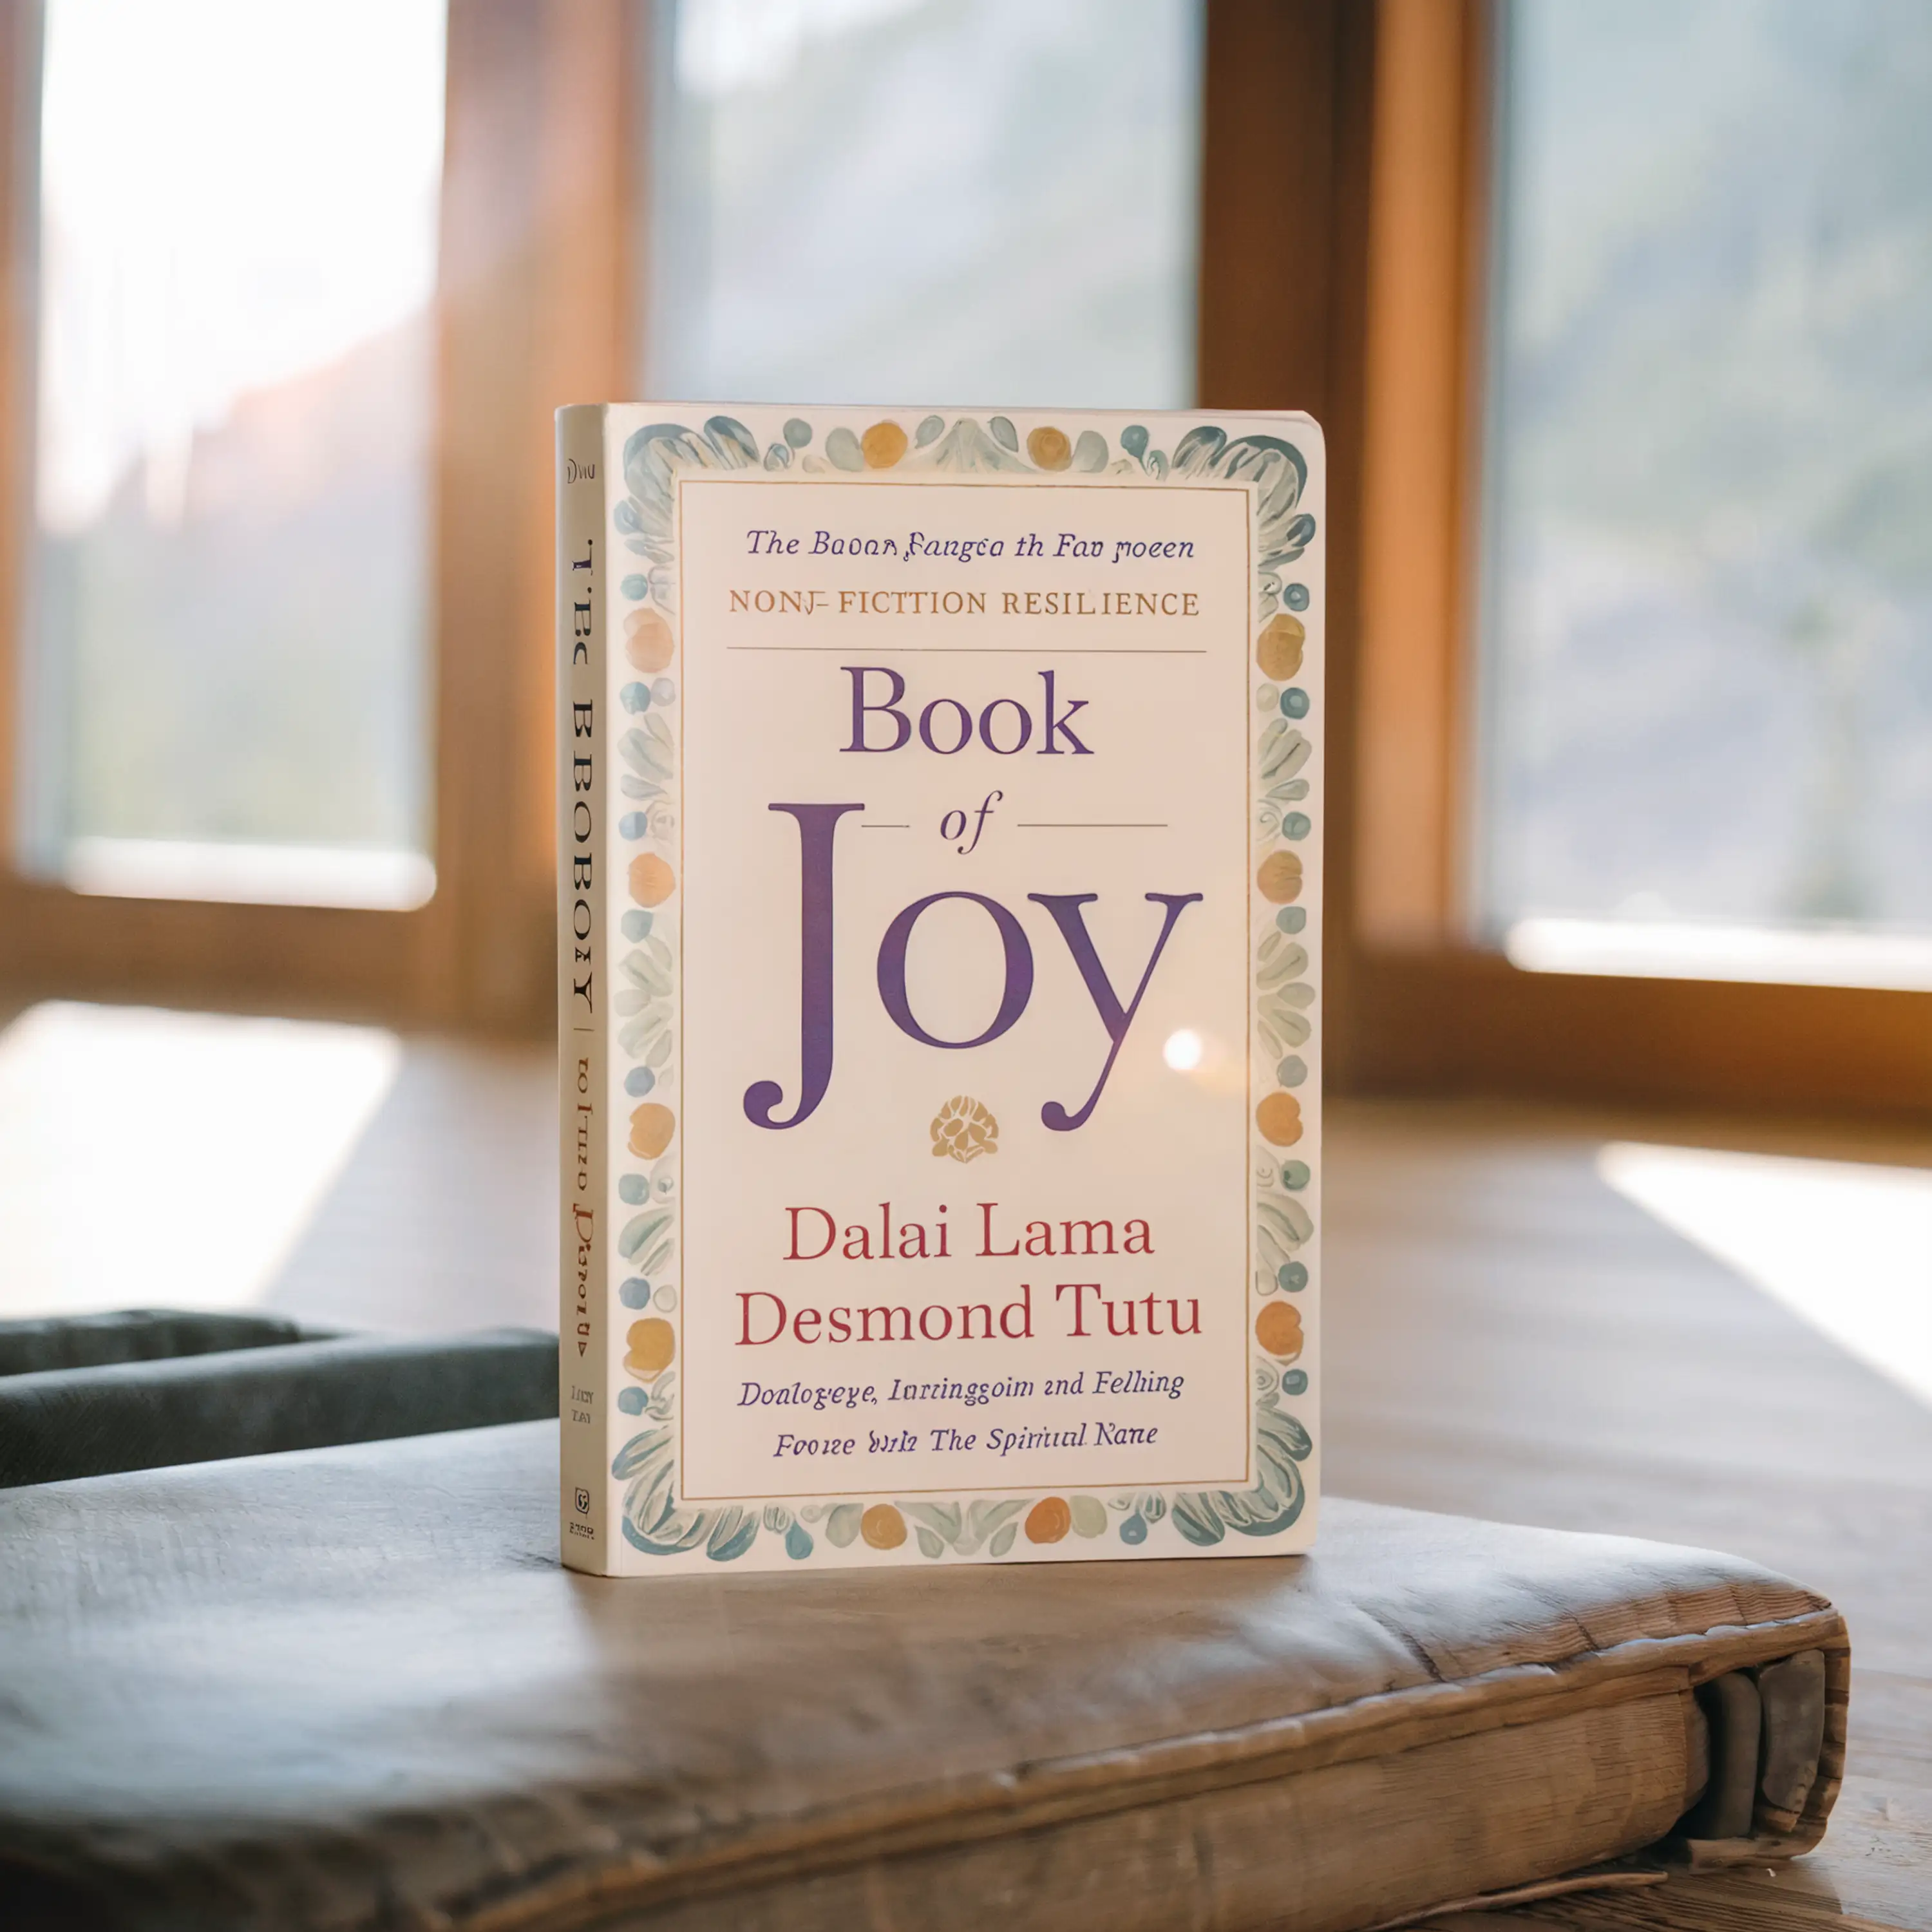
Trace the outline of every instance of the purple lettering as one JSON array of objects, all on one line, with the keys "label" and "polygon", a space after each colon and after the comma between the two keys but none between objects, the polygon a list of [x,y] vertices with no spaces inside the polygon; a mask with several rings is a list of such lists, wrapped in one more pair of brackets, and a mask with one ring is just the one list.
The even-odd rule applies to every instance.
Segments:
[{"label": "purple lettering", "polygon": [[1130,1004],[1123,1010],[1084,923],[1082,906],[1098,897],[1094,893],[1060,895],[1029,894],[1029,898],[1047,908],[1068,946],[1112,1044],[1095,1087],[1078,1113],[1070,1115],[1059,1102],[1048,1102],[1042,1108],[1041,1119],[1051,1131],[1070,1131],[1083,1125],[1095,1107],[1156,966],[1183,908],[1204,897],[1197,892],[1184,895],[1146,893],[1145,898],[1166,908],[1163,926]]}]

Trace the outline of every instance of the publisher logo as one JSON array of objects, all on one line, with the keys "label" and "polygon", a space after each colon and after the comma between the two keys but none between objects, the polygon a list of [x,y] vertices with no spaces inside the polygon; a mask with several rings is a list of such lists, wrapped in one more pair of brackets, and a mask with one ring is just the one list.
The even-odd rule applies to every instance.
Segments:
[{"label": "publisher logo", "polygon": [[579,1515],[587,1515],[590,1510],[591,1501],[590,1492],[586,1488],[580,1487],[574,1491],[574,1508]]}]

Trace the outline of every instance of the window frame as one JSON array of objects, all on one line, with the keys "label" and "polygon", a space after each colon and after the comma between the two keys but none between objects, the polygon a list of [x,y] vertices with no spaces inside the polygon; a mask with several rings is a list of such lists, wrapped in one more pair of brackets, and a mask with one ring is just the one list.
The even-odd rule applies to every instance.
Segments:
[{"label": "window frame", "polygon": [[[1330,455],[1328,1066],[1336,1087],[1366,1091],[1486,1091],[1576,1100],[1932,1114],[1932,993],[1524,972],[1470,936],[1471,819],[1492,63],[1499,0],[1205,0],[1197,393],[1204,406],[1308,408],[1324,424]],[[0,0],[0,422],[12,426],[0,470],[0,984],[11,992],[357,1012],[414,1024],[548,1032],[553,1012],[552,409],[632,389],[635,318],[648,312],[640,177],[659,0],[590,8],[568,0],[465,0],[451,7],[444,206],[439,272],[434,595],[436,896],[412,913],[88,898],[11,867],[20,608],[32,393],[32,190],[38,88],[39,0]]]},{"label": "window frame", "polygon": [[1472,900],[1478,712],[1489,218],[1496,185],[1492,130],[1504,0],[1376,0],[1362,353],[1360,496],[1335,516],[1354,515],[1361,530],[1352,824],[1336,884],[1348,913],[1334,969],[1346,984],[1347,1012],[1330,1053],[1342,1082],[1367,1090],[1478,1090],[1600,1102],[1932,1115],[1932,993],[1904,990],[1524,971],[1475,938]]},{"label": "window frame", "polygon": [[38,0],[0,0],[0,381],[6,446],[0,469],[0,982],[17,997],[41,994],[370,1016],[406,1023],[544,1032],[554,1007],[553,410],[562,403],[621,392],[628,379],[630,9],[573,6],[566,0],[463,0],[448,10],[444,183],[433,324],[436,344],[430,554],[434,896],[420,909],[398,910],[92,896],[22,872],[17,861],[25,572],[29,566],[36,318],[35,236],[42,10]]}]

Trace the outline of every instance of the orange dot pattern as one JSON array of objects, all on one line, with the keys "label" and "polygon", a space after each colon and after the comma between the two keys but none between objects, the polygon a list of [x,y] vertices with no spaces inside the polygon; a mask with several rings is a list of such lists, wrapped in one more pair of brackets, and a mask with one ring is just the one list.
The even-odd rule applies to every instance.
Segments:
[{"label": "orange dot pattern", "polygon": [[1299,897],[1304,881],[1301,858],[1292,850],[1282,850],[1270,854],[1258,868],[1256,876],[1257,887],[1265,898],[1278,905],[1292,903]]},{"label": "orange dot pattern", "polygon": [[865,465],[870,469],[887,469],[897,464],[905,454],[910,442],[906,433],[896,422],[883,420],[867,428],[860,440],[860,448]]},{"label": "orange dot pattern", "polygon": [[1063,430],[1048,426],[1041,426],[1030,431],[1027,440],[1028,452],[1033,462],[1041,470],[1055,472],[1064,470],[1070,466],[1072,453],[1071,442]]},{"label": "orange dot pattern", "polygon": [[676,1335],[670,1323],[655,1316],[633,1323],[628,1330],[626,1367],[631,1373],[645,1377],[654,1376],[670,1366],[676,1354]]},{"label": "orange dot pattern", "polygon": [[1304,1343],[1301,1318],[1298,1310],[1288,1303],[1274,1300],[1263,1307],[1256,1321],[1256,1340],[1270,1355],[1282,1361],[1292,1361],[1301,1354]]},{"label": "orange dot pattern", "polygon": [[628,872],[628,889],[632,899],[640,906],[653,908],[668,899],[676,888],[675,872],[666,860],[655,854],[643,853],[632,859]]},{"label": "orange dot pattern", "polygon": [[670,665],[675,652],[674,640],[670,627],[663,617],[654,610],[646,608],[632,613],[625,620],[625,651],[627,659],[636,670],[649,674],[660,672]]},{"label": "orange dot pattern", "polygon": [[1279,682],[1292,678],[1302,664],[1306,636],[1305,627],[1298,618],[1284,611],[1272,618],[1262,630],[1257,644],[1256,656],[1258,665],[1267,676]]},{"label": "orange dot pattern", "polygon": [[866,1510],[861,1519],[860,1535],[868,1546],[880,1550],[891,1550],[901,1546],[907,1540],[908,1530],[903,1516],[896,1507],[889,1504],[875,1504]]},{"label": "orange dot pattern", "polygon": [[1294,1144],[1302,1137],[1303,1122],[1299,1102],[1292,1094],[1279,1090],[1266,1096],[1256,1108],[1256,1126],[1264,1138],[1273,1146],[1286,1147]]},{"label": "orange dot pattern", "polygon": [[1029,1540],[1036,1544],[1044,1545],[1058,1542],[1067,1534],[1072,1526],[1071,1507],[1065,1499],[1056,1496],[1047,1497],[1034,1505],[1024,1520],[1024,1532]]},{"label": "orange dot pattern", "polygon": [[[1300,673],[1304,661],[1307,633],[1302,620],[1288,611],[1274,614],[1262,628],[1256,641],[1256,660],[1264,676],[1276,683],[1286,682]],[[1255,1332],[1259,1346],[1278,1360],[1292,1361],[1303,1352],[1300,1312],[1289,1303],[1270,1301],[1256,1316]],[[1294,1094],[1277,1090],[1265,1095],[1255,1108],[1255,1126],[1270,1148],[1283,1148],[1298,1144],[1304,1132],[1300,1106]],[[1268,853],[1257,869],[1255,884],[1263,898],[1274,905],[1287,906],[1298,900],[1305,886],[1304,862],[1298,853],[1284,848]],[[1273,710],[1277,694],[1267,688],[1265,709]]]}]

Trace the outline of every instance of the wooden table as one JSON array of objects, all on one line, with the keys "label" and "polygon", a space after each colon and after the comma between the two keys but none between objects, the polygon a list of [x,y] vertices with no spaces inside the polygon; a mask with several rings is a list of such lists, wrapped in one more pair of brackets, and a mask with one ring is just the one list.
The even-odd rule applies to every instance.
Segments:
[{"label": "wooden table", "polygon": [[[1675,1882],[1657,1892],[1517,1911],[1509,1924],[1804,1928],[1852,1918],[1932,1932],[1932,1414],[1614,1192],[1596,1172],[1597,1150],[1613,1138],[1932,1166],[1932,1138],[1460,1104],[1334,1103],[1327,1202],[1327,1483],[1335,1492],[1418,1507],[1713,1545],[1760,1558],[1828,1593],[1846,1613],[1855,1648],[1850,1774],[1823,1851],[1781,1870]],[[488,1322],[551,1323],[552,1060],[544,1049],[410,1044],[400,1078],[268,1300],[316,1322],[428,1332]],[[15,1283],[9,1312],[34,1312],[32,1284]]]},{"label": "wooden table", "polygon": [[[1850,1776],[1823,1851],[1779,1871],[1702,1879],[1620,1900],[1513,1913],[1572,1927],[1804,1928],[1846,1914],[1915,1932],[1932,1932],[1932,1413],[1618,1194],[1598,1174],[1598,1151],[1613,1138],[1932,1166],[1932,1136],[1459,1102],[1335,1102],[1329,1109],[1325,1480],[1338,1494],[1560,1527],[1621,1532],[1730,1549],[1778,1567],[1831,1595],[1850,1619],[1856,1664]],[[437,1280],[485,1299],[496,1320],[538,1319],[548,1292],[520,1261],[548,1238],[548,1174],[515,1156],[545,1131],[553,1102],[548,1056],[440,1046],[411,1052],[397,1090],[286,1276],[278,1304],[319,1320],[365,1316],[380,1304],[418,1329],[461,1320],[458,1304],[382,1275],[385,1252],[434,1252]],[[434,1172],[434,1228],[385,1179],[401,1164]],[[329,1305],[337,1279],[356,1282],[356,1309]]]},{"label": "wooden table", "polygon": [[1924,1932],[1932,1928],[1932,1412],[1613,1191],[1597,1174],[1597,1151],[1612,1138],[1932,1165],[1927,1141],[1469,1106],[1355,1103],[1332,1112],[1328,1213],[1328,1486],[1366,1498],[1564,1528],[1592,1528],[1720,1547],[1756,1558],[1827,1593],[1847,1616],[1854,1663],[1849,1774],[1823,1848],[1781,1869],[1676,1881],[1654,1893],[1519,1909],[1506,1922],[1572,1928],[1799,1928],[1859,1919]]}]

